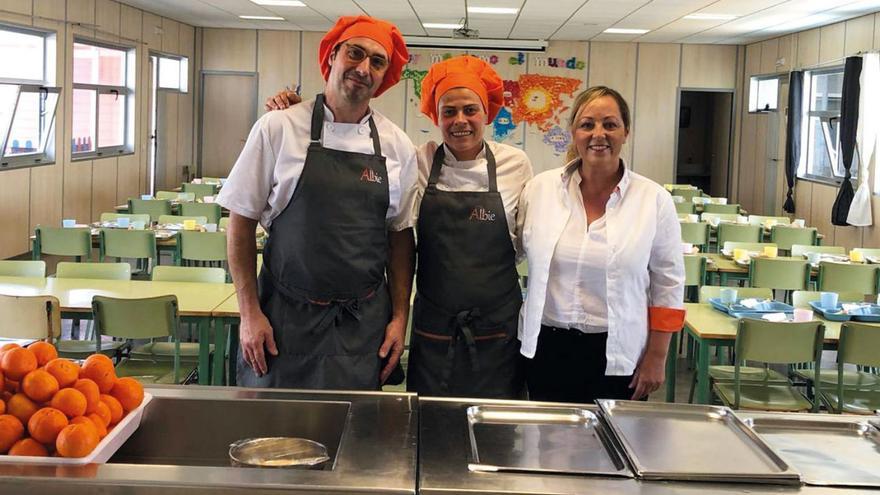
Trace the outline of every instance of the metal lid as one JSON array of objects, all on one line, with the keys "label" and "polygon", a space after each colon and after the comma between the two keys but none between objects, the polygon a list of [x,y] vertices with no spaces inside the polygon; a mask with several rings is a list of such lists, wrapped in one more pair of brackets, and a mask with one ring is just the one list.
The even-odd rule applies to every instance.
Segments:
[{"label": "metal lid", "polygon": [[307,439],[290,437],[266,437],[239,440],[230,445],[229,455],[234,465],[265,467],[285,467],[318,468],[330,459],[324,445]]}]

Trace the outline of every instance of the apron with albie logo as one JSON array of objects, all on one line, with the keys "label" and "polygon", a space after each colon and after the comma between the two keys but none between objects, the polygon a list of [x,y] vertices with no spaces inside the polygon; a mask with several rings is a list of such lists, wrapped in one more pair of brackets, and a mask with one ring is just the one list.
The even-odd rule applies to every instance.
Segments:
[{"label": "apron with albie logo", "polygon": [[437,186],[445,156],[444,145],[440,145],[435,153],[427,186],[420,207],[417,227],[418,257],[416,276],[417,294],[415,299],[407,384],[408,389],[425,395],[491,398],[518,398],[523,386],[517,326],[522,297],[515,265],[515,252],[510,236],[502,198],[497,188],[496,163],[488,144],[484,143],[489,178],[488,191],[451,192],[439,190]]},{"label": "apron with albie logo", "polygon": [[375,390],[379,388],[380,359],[378,354],[391,313],[391,305],[385,278],[388,249],[386,218],[389,202],[388,175],[375,124],[371,116],[369,122],[374,151],[370,154],[333,150],[322,146],[321,139],[324,122],[324,95],[317,95],[311,122],[310,142],[302,173],[289,204],[271,225],[263,257],[264,265],[258,280],[261,309],[271,324],[279,356],[266,355],[269,373],[259,378],[239,355],[237,379],[241,386],[320,389]]}]

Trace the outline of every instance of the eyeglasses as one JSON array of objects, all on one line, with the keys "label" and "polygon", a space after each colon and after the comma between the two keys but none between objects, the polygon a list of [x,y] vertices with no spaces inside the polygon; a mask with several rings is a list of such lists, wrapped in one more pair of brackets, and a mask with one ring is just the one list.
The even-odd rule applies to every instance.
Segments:
[{"label": "eyeglasses", "polygon": [[354,63],[361,63],[365,58],[369,57],[371,69],[380,72],[388,68],[389,62],[384,56],[376,54],[370,54],[363,48],[357,45],[345,43],[341,46],[344,48],[344,52],[348,60]]}]

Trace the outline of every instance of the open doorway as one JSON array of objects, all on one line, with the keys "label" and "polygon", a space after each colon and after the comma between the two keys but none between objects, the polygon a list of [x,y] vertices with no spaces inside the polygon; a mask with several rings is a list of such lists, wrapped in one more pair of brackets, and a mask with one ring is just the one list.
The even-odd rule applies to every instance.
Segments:
[{"label": "open doorway", "polygon": [[694,185],[713,197],[727,197],[729,193],[730,149],[733,112],[733,92],[729,90],[693,90],[681,89],[679,103],[678,129],[676,171],[675,183]]},{"label": "open doorway", "polygon": [[[189,91],[189,78],[188,57],[151,51],[149,61],[150,78],[149,95],[149,134],[150,138],[149,159],[149,193],[154,195],[157,189],[170,189],[179,185],[181,172],[186,176],[190,171],[179,171],[172,153],[176,151],[176,127],[178,95]],[[175,125],[167,125],[169,118]]]}]

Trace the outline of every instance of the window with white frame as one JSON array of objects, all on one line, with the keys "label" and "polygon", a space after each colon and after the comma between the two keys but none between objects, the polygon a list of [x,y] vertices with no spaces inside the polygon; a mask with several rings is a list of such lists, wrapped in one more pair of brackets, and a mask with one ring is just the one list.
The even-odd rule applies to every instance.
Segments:
[{"label": "window with white frame", "polygon": [[175,90],[182,93],[188,93],[188,58],[179,56],[162,54],[155,54],[151,56],[154,66],[158,68],[158,83],[157,87],[160,89]]},{"label": "window with white frame", "polygon": [[[833,68],[809,71],[804,74],[804,84],[801,132],[802,152],[798,172],[799,177],[823,180],[838,181],[844,177],[845,171],[838,156],[840,141],[839,131],[844,71],[843,66]],[[857,177],[858,171],[857,167],[852,167],[850,171],[853,178]]]},{"label": "window with white frame", "polygon": [[749,101],[748,111],[753,113],[756,112],[773,111],[777,110],[778,106],[779,76],[755,76],[750,78]]},{"label": "window with white frame", "polygon": [[54,141],[53,137],[55,113],[59,94],[58,87],[53,87],[55,76],[54,71],[56,62],[55,53],[56,36],[52,33],[0,24],[0,73],[0,170],[51,163],[54,161]]},{"label": "window with white frame", "polygon": [[71,147],[73,159],[107,156],[133,152],[134,130],[134,76],[135,72],[134,49],[92,41],[76,39],[73,46],[73,73]]}]

